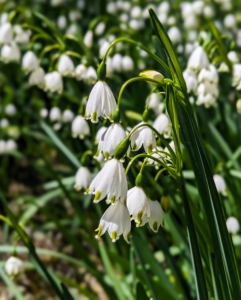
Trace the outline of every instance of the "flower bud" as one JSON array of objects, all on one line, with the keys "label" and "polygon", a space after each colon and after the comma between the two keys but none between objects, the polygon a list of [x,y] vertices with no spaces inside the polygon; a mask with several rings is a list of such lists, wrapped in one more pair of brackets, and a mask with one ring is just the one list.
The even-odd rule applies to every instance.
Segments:
[{"label": "flower bud", "polygon": [[129,147],[129,137],[127,136],[124,140],[119,143],[119,144],[116,148],[114,152],[114,158],[119,160],[123,158],[127,152]]},{"label": "flower bud", "polygon": [[14,256],[10,256],[12,257],[9,257],[5,264],[5,270],[7,274],[11,277],[13,277],[20,273],[23,267],[23,262],[18,258]]},{"label": "flower bud", "polygon": [[152,79],[157,80],[155,81],[163,82],[164,78],[164,76],[160,73],[154,70],[148,70],[141,72],[139,75],[139,76]]}]

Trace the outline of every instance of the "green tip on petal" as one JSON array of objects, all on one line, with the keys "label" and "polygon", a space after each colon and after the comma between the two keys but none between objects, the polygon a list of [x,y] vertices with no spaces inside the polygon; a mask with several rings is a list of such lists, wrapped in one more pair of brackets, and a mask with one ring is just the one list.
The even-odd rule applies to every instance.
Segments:
[{"label": "green tip on petal", "polygon": [[107,160],[109,157],[109,152],[105,152],[104,154],[104,158]]},{"label": "green tip on petal", "polygon": [[127,236],[126,234],[126,241],[129,243],[130,242],[131,232],[128,232]]},{"label": "green tip on petal", "polygon": [[111,199],[111,203],[114,204],[116,200],[116,196],[113,196]]},{"label": "green tip on petal", "polygon": [[98,121],[97,116],[97,112],[93,112],[91,117],[92,121],[92,122],[97,123]]},{"label": "green tip on petal", "polygon": [[94,231],[98,231],[98,232],[95,237],[96,238],[100,238],[100,237],[102,234],[102,228],[103,230],[102,226],[100,226]]},{"label": "green tip on petal", "polygon": [[152,225],[152,230],[155,232],[159,231],[158,230],[158,223],[155,221]]},{"label": "green tip on petal", "polygon": [[139,227],[141,226],[142,222],[142,220],[143,212],[139,212],[136,217],[136,224],[137,222],[136,226]]},{"label": "green tip on petal", "polygon": [[117,238],[117,232],[115,231],[114,230],[111,234],[111,236],[112,242],[116,242]]},{"label": "green tip on petal", "polygon": [[151,145],[153,144],[149,145],[147,150],[148,154],[151,154],[152,153],[153,145]]},{"label": "green tip on petal", "polygon": [[98,202],[98,201],[100,198],[102,193],[100,192],[102,191],[96,191],[94,199],[94,202]]}]

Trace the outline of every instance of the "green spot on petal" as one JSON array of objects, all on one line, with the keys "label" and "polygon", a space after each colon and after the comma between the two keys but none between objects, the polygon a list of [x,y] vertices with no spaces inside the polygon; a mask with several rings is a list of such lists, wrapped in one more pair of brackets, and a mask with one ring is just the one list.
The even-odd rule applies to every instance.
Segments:
[{"label": "green spot on petal", "polygon": [[98,201],[100,198],[102,193],[100,192],[102,191],[96,191],[94,199],[94,201]]},{"label": "green spot on petal", "polygon": [[114,230],[111,234],[112,243],[113,241],[114,243],[117,239],[117,232],[115,231]]}]

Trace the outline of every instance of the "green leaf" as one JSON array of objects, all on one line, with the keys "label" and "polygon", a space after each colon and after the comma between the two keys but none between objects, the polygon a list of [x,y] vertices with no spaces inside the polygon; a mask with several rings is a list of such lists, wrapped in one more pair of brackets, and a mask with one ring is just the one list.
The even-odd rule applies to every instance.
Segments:
[{"label": "green leaf", "polygon": [[149,300],[149,297],[148,297],[144,288],[142,284],[140,283],[142,282],[138,282],[136,286],[136,299],[141,300]]}]

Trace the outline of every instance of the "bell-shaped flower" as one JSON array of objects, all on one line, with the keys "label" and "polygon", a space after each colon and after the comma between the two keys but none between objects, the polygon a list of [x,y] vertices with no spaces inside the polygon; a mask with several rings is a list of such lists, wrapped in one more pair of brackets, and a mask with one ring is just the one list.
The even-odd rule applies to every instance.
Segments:
[{"label": "bell-shaped flower", "polygon": [[165,138],[169,138],[171,135],[171,125],[169,119],[166,114],[162,113],[156,119],[153,124],[153,126],[161,135],[162,133]]},{"label": "bell-shaped flower", "polygon": [[1,59],[6,63],[13,61],[19,62],[20,58],[21,58],[21,54],[18,45],[14,42],[13,42],[9,45],[6,44],[2,46],[1,53]]},{"label": "bell-shaped flower", "polygon": [[159,107],[161,100],[160,95],[156,93],[152,93],[147,97],[146,101],[146,105],[147,105],[149,109],[151,109],[157,114],[158,109],[159,111]]},{"label": "bell-shaped flower", "polygon": [[69,109],[67,109],[63,111],[62,118],[63,123],[67,123],[71,122],[74,118],[74,113]]},{"label": "bell-shaped flower", "polygon": [[5,264],[5,270],[7,274],[11,277],[13,277],[20,273],[22,271],[23,267],[23,261],[18,258],[14,256],[12,256],[8,258]]},{"label": "bell-shaped flower", "polygon": [[94,86],[90,93],[86,107],[85,118],[87,119],[91,119],[92,123],[97,123],[100,116],[112,120],[112,115],[116,108],[116,102],[113,94],[106,82],[102,81],[98,81]]},{"label": "bell-shaped flower", "polygon": [[29,79],[29,84],[32,85],[36,85],[41,88],[44,88],[45,84],[45,74],[44,70],[40,67],[36,69],[30,74]]},{"label": "bell-shaped flower", "polygon": [[6,149],[6,142],[4,140],[0,140],[0,155],[5,153]]},{"label": "bell-shaped flower", "polygon": [[90,129],[88,124],[86,120],[80,115],[79,115],[75,117],[72,123],[72,128],[71,126],[72,136],[73,138],[80,137],[78,138],[83,139],[85,136],[90,134]]},{"label": "bell-shaped flower", "polygon": [[107,129],[107,127],[103,126],[100,128],[99,129],[96,134],[95,139],[95,143],[98,144],[101,140],[102,136],[105,132]]},{"label": "bell-shaped flower", "polygon": [[14,41],[19,44],[25,44],[29,43],[29,40],[31,35],[31,31],[29,30],[24,30],[18,25],[14,25],[14,30],[15,36]]},{"label": "bell-shaped flower", "polygon": [[97,80],[97,74],[95,69],[91,66],[87,68],[85,75],[83,79],[85,83],[90,84],[94,84]]},{"label": "bell-shaped flower", "polygon": [[22,59],[22,68],[26,74],[27,74],[33,71],[39,67],[38,59],[37,58],[34,52],[30,51],[27,51],[24,55]]},{"label": "bell-shaped flower", "polygon": [[146,220],[150,218],[150,210],[149,201],[145,193],[141,187],[139,187],[135,186],[127,192],[127,198],[126,203],[129,213],[135,221],[137,226],[138,227],[142,225],[146,222]]},{"label": "bell-shaped flower", "polygon": [[107,41],[103,41],[103,42],[100,48],[99,53],[99,58],[102,59],[103,59],[103,58],[107,51],[110,45],[111,44]]},{"label": "bell-shaped flower", "polygon": [[228,59],[234,64],[237,64],[239,62],[239,58],[236,51],[229,51],[227,55]]},{"label": "bell-shaped flower", "polygon": [[237,64],[233,65],[232,83],[232,86],[235,86],[237,90],[241,89],[241,64]]},{"label": "bell-shaped flower", "polygon": [[216,173],[213,177],[216,188],[218,192],[219,193],[220,193],[224,196],[228,195],[227,194],[226,189],[226,183],[223,177],[217,174]]},{"label": "bell-shaped flower", "polygon": [[156,148],[156,142],[155,135],[152,130],[148,127],[146,126],[142,126],[136,130],[135,129],[136,128],[142,124],[146,124],[143,122],[139,124],[133,129],[134,130],[136,131],[133,132],[130,139],[131,145],[132,150],[135,151],[139,150],[143,144],[145,150],[147,153],[151,153],[153,148]]},{"label": "bell-shaped flower", "polygon": [[81,166],[78,170],[75,177],[75,183],[74,188],[78,191],[82,189],[84,189],[86,190],[89,186],[91,182],[92,178],[90,171],[89,172],[88,168]]},{"label": "bell-shaped flower", "polygon": [[10,103],[11,104],[7,104],[5,108],[5,114],[9,116],[15,116],[17,112],[16,106],[14,104]]},{"label": "bell-shaped flower", "polygon": [[87,68],[84,64],[80,64],[76,67],[75,72],[75,78],[78,80],[83,80],[86,76]]},{"label": "bell-shaped flower", "polygon": [[122,55],[118,53],[117,53],[113,56],[112,61],[112,67],[113,71],[121,72],[122,70]]},{"label": "bell-shaped flower", "polygon": [[6,141],[5,146],[5,152],[11,152],[16,150],[17,149],[17,145],[15,141],[11,139],[10,139]]},{"label": "bell-shaped flower", "polygon": [[196,92],[197,86],[197,80],[196,73],[193,71],[189,69],[187,69],[183,72],[183,76],[186,83],[188,93],[192,92],[190,91]]},{"label": "bell-shaped flower", "polygon": [[207,55],[204,49],[200,46],[196,47],[190,56],[188,60],[188,65],[187,63],[188,68],[189,68],[195,71],[198,71],[209,66],[209,60]]},{"label": "bell-shaped flower", "polygon": [[45,76],[45,89],[48,91],[62,93],[63,89],[63,81],[61,75],[56,71],[52,71],[54,72],[48,73]]},{"label": "bell-shaped flower", "polygon": [[13,38],[13,29],[11,24],[7,22],[7,23],[2,24],[0,27],[0,44],[7,44],[12,42]]},{"label": "bell-shaped flower", "polygon": [[5,118],[4,118],[0,120],[0,128],[5,128],[9,126],[9,121]]},{"label": "bell-shaped flower", "polygon": [[93,31],[89,30],[88,30],[85,35],[83,41],[84,43],[87,48],[91,48],[93,44]]},{"label": "bell-shaped flower", "polygon": [[59,107],[52,107],[50,110],[49,114],[49,118],[51,122],[55,122],[59,121],[60,122],[62,121],[62,117],[61,110],[60,111]]},{"label": "bell-shaped flower", "polygon": [[161,206],[159,202],[155,200],[156,201],[149,200],[150,215],[150,219],[148,221],[150,228],[155,232],[157,232],[161,224],[162,225],[163,225],[164,213]]},{"label": "bell-shaped flower", "polygon": [[112,160],[107,161],[101,171],[99,172],[91,183],[89,188],[87,189],[86,193],[95,195],[94,202],[96,203],[100,201],[106,197],[113,203],[117,200],[124,202],[126,198],[127,194],[127,181],[123,165],[119,160],[115,159],[110,159]]},{"label": "bell-shaped flower", "polygon": [[73,76],[75,73],[75,69],[74,64],[71,58],[67,55],[63,54],[60,58],[58,64],[58,72],[63,76]]},{"label": "bell-shaped flower", "polygon": [[112,157],[114,154],[115,149],[122,140],[126,137],[126,133],[122,126],[119,124],[113,123],[115,124],[111,124],[108,128],[103,134],[99,143],[98,149],[103,155],[106,160]]},{"label": "bell-shaped flower", "polygon": [[121,61],[122,67],[122,69],[125,71],[132,71],[134,68],[134,64],[133,59],[129,56],[123,56],[122,59],[122,63]]},{"label": "bell-shaped flower", "polygon": [[204,82],[206,81],[212,83],[217,84],[219,79],[218,73],[216,67],[214,65],[210,64],[207,68],[203,68],[200,72],[198,76],[198,82]]},{"label": "bell-shaped flower", "polygon": [[217,97],[209,93],[207,94],[202,94],[198,95],[198,97],[196,103],[198,105],[204,105],[206,109],[207,108],[208,108],[215,105],[217,101]]},{"label": "bell-shaped flower", "polygon": [[174,26],[170,27],[170,28],[167,33],[169,37],[173,43],[174,44],[180,43],[182,38],[182,35],[178,27]]},{"label": "bell-shaped flower", "polygon": [[239,221],[234,217],[233,216],[229,217],[226,221],[226,225],[229,233],[237,233],[239,231],[240,227]]},{"label": "bell-shaped flower", "polygon": [[130,216],[126,207],[121,201],[116,201],[115,205],[110,205],[106,211],[105,212],[100,221],[99,226],[96,230],[98,232],[96,236],[97,238],[104,234],[107,231],[113,242],[114,242],[119,239],[120,235],[124,234],[123,235],[124,238],[129,244],[130,238],[131,225]]},{"label": "bell-shaped flower", "polygon": [[105,23],[101,22],[95,27],[95,34],[98,36],[102,35],[104,33],[105,29],[106,28]]}]

